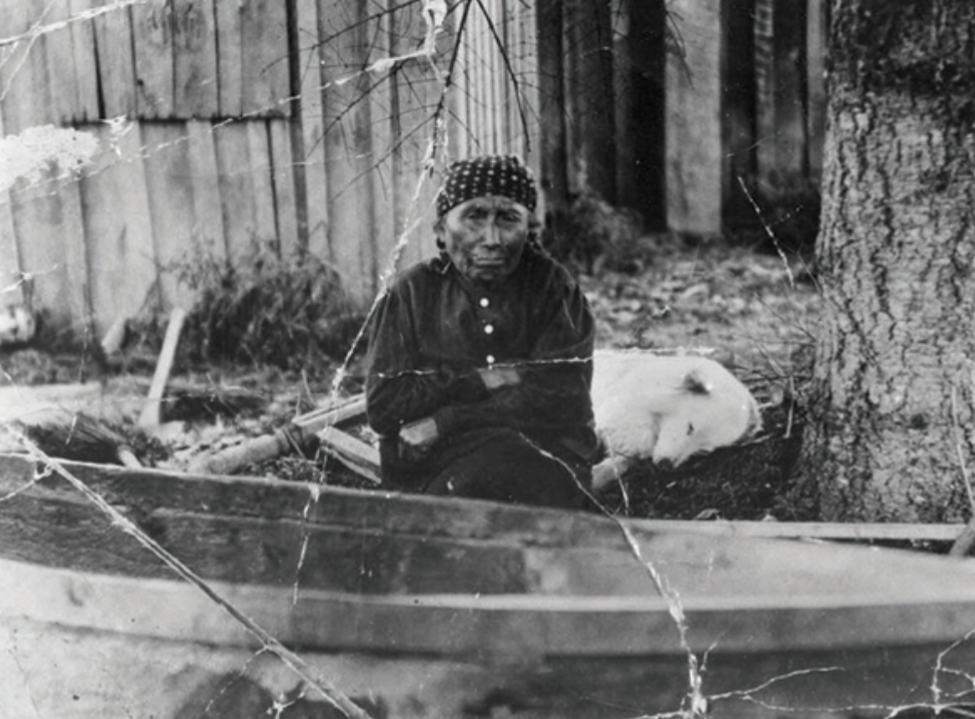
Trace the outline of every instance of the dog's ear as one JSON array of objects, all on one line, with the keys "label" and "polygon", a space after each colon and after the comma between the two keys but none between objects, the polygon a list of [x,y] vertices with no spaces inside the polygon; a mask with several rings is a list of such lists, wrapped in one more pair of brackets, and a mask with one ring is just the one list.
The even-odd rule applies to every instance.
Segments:
[{"label": "dog's ear", "polygon": [[690,370],[683,378],[681,389],[691,394],[706,395],[710,394],[712,390],[711,384],[707,383],[701,374],[698,370]]}]

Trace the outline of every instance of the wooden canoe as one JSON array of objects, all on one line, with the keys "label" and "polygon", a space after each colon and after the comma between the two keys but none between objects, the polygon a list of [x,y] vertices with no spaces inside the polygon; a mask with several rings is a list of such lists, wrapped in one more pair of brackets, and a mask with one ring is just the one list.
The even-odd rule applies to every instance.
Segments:
[{"label": "wooden canoe", "polygon": [[0,717],[157,718],[343,716],[328,700],[349,696],[370,717],[387,719],[444,717],[611,718],[708,709],[714,717],[885,716],[896,707],[975,704],[975,561],[861,546],[766,539],[650,522],[619,521],[599,515],[343,489],[257,478],[206,476],[63,462],[59,473],[24,455],[6,454],[0,465]]}]

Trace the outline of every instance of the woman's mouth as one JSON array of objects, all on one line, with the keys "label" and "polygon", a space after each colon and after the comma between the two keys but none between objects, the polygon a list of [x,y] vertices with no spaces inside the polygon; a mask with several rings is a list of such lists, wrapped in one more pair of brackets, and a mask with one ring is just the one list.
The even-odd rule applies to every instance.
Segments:
[{"label": "woman's mouth", "polygon": [[476,266],[489,267],[504,266],[507,262],[507,258],[503,257],[475,257],[471,260]]}]

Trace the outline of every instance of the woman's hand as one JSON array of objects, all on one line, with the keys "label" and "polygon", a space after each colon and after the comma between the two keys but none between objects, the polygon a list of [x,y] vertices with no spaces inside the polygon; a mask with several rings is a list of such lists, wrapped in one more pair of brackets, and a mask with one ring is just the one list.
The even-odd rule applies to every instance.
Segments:
[{"label": "woman's hand", "polygon": [[400,455],[407,459],[421,459],[439,439],[439,431],[435,420],[431,416],[402,426],[399,432],[399,439]]}]

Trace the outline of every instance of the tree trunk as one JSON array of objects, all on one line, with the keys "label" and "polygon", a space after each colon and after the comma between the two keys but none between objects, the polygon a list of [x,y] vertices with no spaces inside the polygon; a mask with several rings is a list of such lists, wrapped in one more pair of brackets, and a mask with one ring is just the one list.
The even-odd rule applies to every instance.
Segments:
[{"label": "tree trunk", "polygon": [[967,0],[834,0],[829,52],[829,98],[823,184],[823,216],[817,249],[824,299],[824,322],[819,335],[802,470],[806,486],[817,486],[820,516],[833,520],[908,521],[964,521],[971,513],[969,472],[975,475],[975,181],[975,4]]}]

